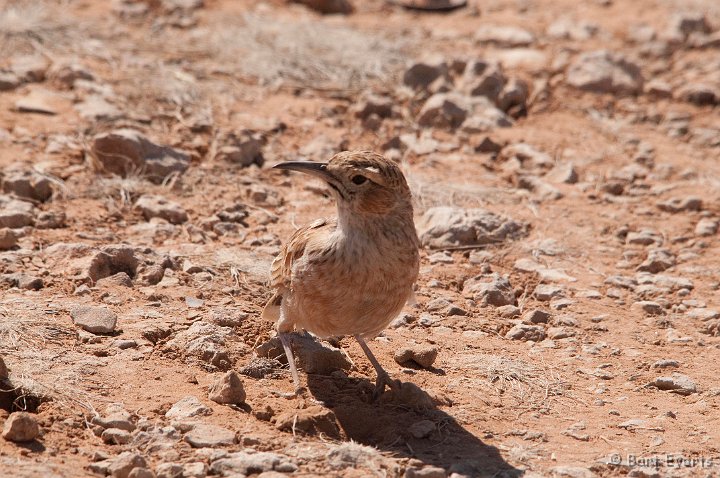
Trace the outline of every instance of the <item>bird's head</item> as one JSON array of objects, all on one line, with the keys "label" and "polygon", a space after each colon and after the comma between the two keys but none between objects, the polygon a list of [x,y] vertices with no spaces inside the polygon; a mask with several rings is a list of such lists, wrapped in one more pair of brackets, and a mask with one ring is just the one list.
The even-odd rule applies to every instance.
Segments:
[{"label": "bird's head", "polygon": [[375,153],[367,151],[345,151],[335,155],[326,163],[307,162],[301,161],[280,163],[274,168],[304,172],[323,180],[329,185],[337,200],[339,209],[348,211],[365,216],[382,216],[395,213],[412,215],[411,194],[403,173],[395,162]]}]

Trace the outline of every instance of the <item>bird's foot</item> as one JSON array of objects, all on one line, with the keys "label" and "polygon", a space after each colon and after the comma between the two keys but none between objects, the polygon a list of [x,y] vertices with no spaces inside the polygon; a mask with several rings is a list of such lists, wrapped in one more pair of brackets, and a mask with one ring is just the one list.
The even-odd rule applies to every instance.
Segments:
[{"label": "bird's foot", "polygon": [[388,386],[390,389],[395,390],[399,389],[401,386],[400,380],[394,380],[390,378],[389,374],[385,372],[378,375],[374,392],[372,397],[373,401],[377,401],[382,396],[385,391],[385,387]]},{"label": "bird's foot", "polygon": [[276,390],[271,391],[271,394],[277,397],[288,399],[301,398],[305,398],[305,394],[307,393],[307,388],[303,386],[297,386],[293,392],[283,392]]}]

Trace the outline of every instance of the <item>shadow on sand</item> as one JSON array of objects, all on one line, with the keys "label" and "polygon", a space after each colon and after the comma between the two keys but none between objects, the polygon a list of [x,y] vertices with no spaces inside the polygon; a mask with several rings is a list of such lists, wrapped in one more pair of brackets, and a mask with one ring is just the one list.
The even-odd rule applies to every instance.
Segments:
[{"label": "shadow on sand", "polygon": [[[346,437],[360,443],[371,446],[395,456],[417,459],[425,464],[445,469],[449,474],[453,472],[472,477],[521,477],[525,471],[513,467],[502,458],[497,448],[483,443],[480,439],[463,428],[453,417],[438,409],[429,395],[411,382],[404,382],[399,392],[387,390],[377,403],[370,400],[374,384],[367,381],[343,377],[308,374],[308,388],[313,397],[333,411]],[[427,436],[418,439],[414,434],[422,436],[427,432]]]}]

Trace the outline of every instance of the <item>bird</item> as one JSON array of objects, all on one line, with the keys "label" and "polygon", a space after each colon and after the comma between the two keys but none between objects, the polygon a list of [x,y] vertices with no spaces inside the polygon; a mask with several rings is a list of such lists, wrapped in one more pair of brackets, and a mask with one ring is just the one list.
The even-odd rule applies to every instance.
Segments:
[{"label": "bird", "polygon": [[354,337],[377,373],[373,396],[377,399],[384,391],[386,385],[392,388],[400,383],[392,381],[366,343],[385,329],[399,314],[406,303],[414,300],[413,288],[419,273],[419,241],[414,223],[411,192],[404,175],[397,163],[371,151],[344,151],[336,154],[328,162],[293,161],[276,164],[276,169],[300,172],[324,180],[336,202],[337,216],[318,219],[297,229],[283,246],[271,266],[269,283],[275,292],[263,310],[262,317],[275,322],[277,332],[287,359],[297,394],[303,390],[293,355],[288,334],[303,330],[322,339],[346,336]]}]

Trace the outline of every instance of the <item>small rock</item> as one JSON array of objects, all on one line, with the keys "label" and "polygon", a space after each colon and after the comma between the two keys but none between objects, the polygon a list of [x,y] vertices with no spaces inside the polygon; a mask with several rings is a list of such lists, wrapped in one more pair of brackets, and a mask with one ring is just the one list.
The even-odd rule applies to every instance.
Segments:
[{"label": "small rock", "polygon": [[217,403],[224,404],[243,404],[246,398],[246,395],[241,378],[235,371],[229,371],[216,379],[214,383],[210,386],[208,395],[209,399]]},{"label": "small rock", "polygon": [[697,386],[694,381],[684,374],[674,373],[669,377],[659,377],[649,384],[656,387],[660,390],[665,390],[682,395],[689,395],[697,392]]},{"label": "small rock", "polygon": [[164,219],[173,224],[180,224],[188,221],[188,214],[179,204],[158,195],[146,195],[141,196],[135,203],[135,207],[141,211],[146,220],[156,217]]},{"label": "small rock", "polygon": [[56,92],[42,88],[34,88],[25,95],[19,98],[15,103],[15,107],[19,112],[28,113],[36,113],[48,115],[55,115],[70,107],[70,100],[64,96]]},{"label": "small rock", "polygon": [[50,65],[48,61],[43,55],[37,54],[31,55],[21,55],[13,56],[10,60],[10,71],[23,82],[41,82],[45,79],[46,73]]},{"label": "small rock", "polygon": [[579,178],[578,174],[572,163],[558,163],[545,177],[550,181],[556,183],[575,184],[578,182]]},{"label": "small rock", "polygon": [[522,324],[517,324],[508,331],[505,336],[510,339],[515,340],[519,340],[539,342],[545,339],[546,335],[544,328],[542,326]]},{"label": "small rock", "polygon": [[422,420],[412,423],[408,428],[408,432],[414,437],[418,439],[422,439],[427,437],[437,428],[434,422],[430,420]]},{"label": "small rock", "polygon": [[95,334],[109,334],[114,332],[118,317],[114,312],[105,307],[87,306],[82,306],[72,309],[70,313],[74,323],[82,328],[82,329]]},{"label": "small rock", "polygon": [[395,361],[402,366],[408,362],[412,361],[424,368],[431,368],[437,357],[438,353],[438,347],[428,344],[416,344],[400,348],[400,349],[395,352],[394,357]]},{"label": "small rock", "polygon": [[9,374],[7,366],[5,363],[4,359],[0,356],[0,380],[6,380],[9,376]]},{"label": "small rock", "polygon": [[349,14],[353,12],[353,7],[349,0],[293,0],[294,2],[302,4],[322,14]]},{"label": "small rock", "polygon": [[129,443],[132,439],[132,435],[128,431],[115,428],[106,428],[102,433],[101,437],[103,441],[108,444],[115,445],[120,445]]},{"label": "small rock", "polygon": [[385,96],[381,96],[370,93],[363,96],[355,107],[355,116],[361,119],[366,119],[372,115],[376,115],[381,118],[386,118],[391,116],[393,112],[393,107],[394,101],[391,97]]},{"label": "small rock", "polygon": [[253,453],[243,452],[236,452],[229,454],[222,458],[212,461],[210,468],[212,473],[227,476],[234,474],[246,475],[257,474],[268,471],[276,471],[289,473],[294,471],[298,468],[290,461],[288,457],[274,453],[266,452],[257,452]]},{"label": "small rock", "polygon": [[121,453],[116,457],[111,459],[111,461],[107,468],[109,475],[113,478],[128,478],[132,470],[136,468],[147,468],[147,462],[142,456],[136,453],[127,451]]},{"label": "small rock", "polygon": [[210,408],[201,403],[197,397],[193,396],[187,396],[177,402],[165,413],[166,418],[182,419],[200,416],[209,415],[213,412]]},{"label": "small rock", "polygon": [[491,43],[503,47],[514,47],[527,46],[531,44],[535,41],[534,35],[530,32],[524,29],[517,27],[486,24],[477,29],[473,38],[480,43]]},{"label": "small rock", "polygon": [[15,442],[24,442],[31,441],[38,437],[40,429],[35,415],[25,412],[12,412],[6,420],[2,431],[2,435],[4,439]]},{"label": "small rock", "polygon": [[493,244],[507,240],[519,238],[527,234],[528,224],[515,221],[509,218],[497,215],[482,209],[465,209],[453,207],[434,207],[427,210],[417,223],[419,234],[423,244],[435,248],[443,248],[451,246]]},{"label": "small rock", "polygon": [[673,198],[669,200],[657,203],[657,207],[661,210],[668,212],[675,213],[689,211],[700,211],[702,208],[702,199],[694,196],[682,198]]},{"label": "small rock", "polygon": [[597,475],[588,468],[569,466],[557,466],[550,469],[553,478],[596,478]]},{"label": "small rock", "polygon": [[7,250],[12,248],[17,245],[17,237],[13,230],[8,228],[0,228],[0,250]]},{"label": "small rock", "polygon": [[522,318],[524,323],[529,324],[534,324],[547,323],[550,317],[550,313],[539,309],[534,309],[525,313]]},{"label": "small rock", "polygon": [[632,304],[632,308],[639,310],[649,315],[664,315],[665,313],[663,308],[659,303],[651,301],[639,301]]},{"label": "small rock", "polygon": [[653,363],[652,366],[653,369],[676,368],[680,367],[678,361],[670,359],[666,359],[664,360],[659,360]]},{"label": "small rock", "polygon": [[0,196],[0,227],[5,227],[14,229],[32,225],[34,208],[33,204],[25,201],[14,199],[8,196]]},{"label": "small rock", "polygon": [[156,474],[156,478],[184,478],[184,468],[182,464],[176,463],[160,463],[155,469]]},{"label": "small rock", "polygon": [[505,305],[497,307],[496,311],[501,317],[509,319],[519,316],[521,314],[521,310],[517,306],[513,305]]},{"label": "small rock", "polygon": [[111,428],[124,430],[130,432],[134,431],[136,427],[132,420],[131,414],[124,409],[120,404],[110,404],[106,409],[104,417],[98,415],[92,418],[91,422],[92,424],[101,426],[102,428],[109,429]]},{"label": "small rock", "polygon": [[2,187],[4,192],[15,195],[17,197],[43,202],[47,200],[51,197],[52,193],[51,181],[45,176],[32,170],[11,170],[3,172],[2,177]]},{"label": "small rock", "polygon": [[447,472],[442,468],[434,466],[428,466],[421,468],[408,468],[404,474],[404,478],[447,478]]},{"label": "small rock", "polygon": [[262,152],[262,141],[246,131],[238,133],[229,133],[224,135],[218,142],[222,145],[218,148],[214,159],[218,161],[224,161],[239,165],[244,167],[248,167],[254,164],[261,167],[264,163],[264,158]]},{"label": "small rock", "polygon": [[191,463],[187,463],[183,465],[182,474],[183,478],[205,478],[207,474],[207,465],[203,462],[193,462]]},{"label": "small rock", "polygon": [[710,33],[712,29],[703,13],[699,12],[684,11],[681,13],[676,14],[672,17],[669,29],[670,35],[673,37],[678,37],[683,40],[693,33],[701,33],[705,34]]},{"label": "small rock", "polygon": [[156,476],[150,469],[142,467],[137,467],[132,469],[128,475],[128,478],[156,478]]},{"label": "small rock", "polygon": [[679,99],[699,106],[710,105],[714,105],[720,103],[720,89],[705,83],[689,83],[684,85],[677,91],[675,96]]},{"label": "small rock", "polygon": [[340,428],[338,425],[336,416],[332,410],[319,406],[311,406],[306,409],[298,410],[290,410],[277,415],[275,423],[276,428],[280,430],[291,431],[299,431],[308,434],[323,434],[336,438],[340,438]]},{"label": "small rock", "polygon": [[127,287],[132,288],[133,284],[132,280],[129,275],[125,272],[120,272],[100,279],[96,282],[96,286],[100,288],[105,287]]},{"label": "small rock", "polygon": [[214,425],[202,424],[196,424],[184,437],[185,441],[195,448],[210,448],[233,445],[235,442],[235,433],[228,429]]},{"label": "small rock", "polygon": [[403,74],[403,83],[407,86],[416,90],[427,90],[433,82],[441,78],[448,76],[448,68],[444,61],[440,59],[429,59],[429,60],[418,62],[411,65]]},{"label": "small rock", "polygon": [[[715,235],[717,233],[720,226],[720,222],[718,219],[710,218],[701,218],[698,222],[695,228],[695,235],[706,237]],[[2,242],[2,232],[0,232],[0,245]]]},{"label": "small rock", "polygon": [[467,118],[470,107],[468,100],[464,97],[456,93],[439,93],[432,96],[426,101],[421,110],[417,121],[420,126],[432,126],[440,128],[458,128]]},{"label": "small rock", "polygon": [[647,259],[639,266],[638,266],[636,270],[642,272],[648,272],[654,274],[661,272],[675,265],[676,258],[668,249],[653,249],[648,252]]},{"label": "small rock", "polygon": [[463,284],[463,295],[468,298],[471,298],[482,305],[504,306],[509,305],[515,305],[516,300],[514,291],[508,279],[495,273],[491,278],[484,277],[480,277],[468,280]]},{"label": "small rock", "polygon": [[507,80],[499,64],[479,59],[467,62],[461,81],[461,87],[462,91],[472,96],[479,96],[487,98],[493,104],[495,104],[504,88]]},{"label": "small rock", "polygon": [[581,53],[568,69],[566,82],[576,88],[597,93],[632,94],[637,94],[642,90],[643,82],[642,75],[638,66],[630,62],[620,55],[605,50],[600,51]]},{"label": "small rock", "polygon": [[555,298],[562,297],[566,294],[562,287],[548,284],[538,284],[535,289],[533,293],[535,298],[541,301],[549,301]]},{"label": "small rock", "polygon": [[95,135],[89,151],[92,161],[93,167],[97,170],[123,176],[140,171],[153,181],[159,183],[172,173],[180,174],[189,167],[189,158],[187,154],[169,147],[165,147],[154,143],[137,131],[130,129],[121,129]]},{"label": "small rock", "polygon": [[[299,367],[312,374],[329,375],[336,370],[348,370],[352,367],[352,363],[347,355],[343,350],[326,343],[321,343],[306,335],[290,334],[291,345]],[[273,337],[272,339],[256,348],[256,352],[259,357],[282,360],[284,364],[286,359],[279,338]]]}]

